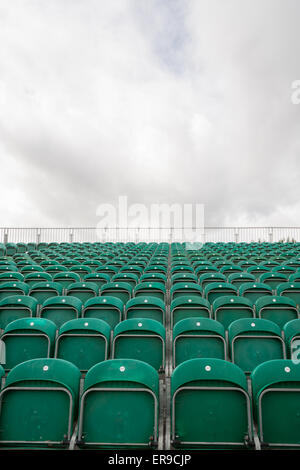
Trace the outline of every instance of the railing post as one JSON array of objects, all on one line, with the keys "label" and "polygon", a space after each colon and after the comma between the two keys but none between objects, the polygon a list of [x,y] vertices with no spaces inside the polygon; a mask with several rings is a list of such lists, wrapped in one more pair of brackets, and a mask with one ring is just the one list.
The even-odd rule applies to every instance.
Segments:
[{"label": "railing post", "polygon": [[69,242],[72,243],[73,243],[73,232],[74,231],[70,230],[69,235]]},{"label": "railing post", "polygon": [[269,243],[272,243],[273,241],[273,230],[274,229],[270,228],[269,233]]},{"label": "railing post", "polygon": [[239,231],[236,229],[234,237],[235,237],[235,243],[238,243],[239,239]]},{"label": "railing post", "polygon": [[4,244],[7,244],[8,242],[8,229],[5,229],[4,234]]},{"label": "railing post", "polygon": [[41,240],[41,234],[40,229],[37,229],[36,232],[36,240],[37,246],[38,246]]}]

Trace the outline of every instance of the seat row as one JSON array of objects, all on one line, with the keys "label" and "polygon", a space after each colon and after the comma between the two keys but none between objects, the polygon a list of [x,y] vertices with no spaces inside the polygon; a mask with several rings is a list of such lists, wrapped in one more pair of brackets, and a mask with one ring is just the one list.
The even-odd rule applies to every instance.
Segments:
[{"label": "seat row", "polygon": [[[4,447],[72,447],[72,440],[77,448],[146,448],[157,446],[163,426],[162,399],[164,392],[160,392],[159,375],[151,366],[139,360],[127,359],[113,359],[94,365],[86,374],[81,394],[80,391],[80,370],[70,362],[60,359],[40,359],[22,362],[10,371],[0,392],[0,445]],[[251,374],[249,388],[244,373],[237,365],[220,359],[205,359],[190,359],[181,364],[172,372],[171,389],[166,398],[171,417],[169,439],[173,448],[258,448],[262,446],[281,448],[290,447],[299,449],[300,379],[300,365],[290,360],[272,360],[259,365]],[[254,426],[256,422],[259,443],[254,440]],[[0,367],[0,375],[4,373]]]}]

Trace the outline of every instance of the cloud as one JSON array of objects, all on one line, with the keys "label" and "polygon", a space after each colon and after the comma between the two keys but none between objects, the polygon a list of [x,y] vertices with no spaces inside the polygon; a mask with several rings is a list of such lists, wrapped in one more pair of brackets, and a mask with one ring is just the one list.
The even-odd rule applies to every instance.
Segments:
[{"label": "cloud", "polygon": [[0,136],[1,168],[0,205],[2,225],[93,226],[97,223],[96,209],[100,203],[116,202],[119,195],[127,195],[130,203],[205,203],[206,225],[298,225],[299,195],[300,106],[291,104],[292,82],[300,78],[299,62],[300,48],[298,21],[300,5],[297,0],[241,0],[207,1],[199,0],[164,2],[154,1],[118,0],[104,3],[93,0],[14,1],[2,0],[0,10]]}]

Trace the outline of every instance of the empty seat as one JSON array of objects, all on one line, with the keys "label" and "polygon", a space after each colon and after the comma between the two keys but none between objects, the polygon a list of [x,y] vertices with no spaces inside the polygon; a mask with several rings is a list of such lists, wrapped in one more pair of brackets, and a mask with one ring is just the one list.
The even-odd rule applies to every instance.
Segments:
[{"label": "empty seat", "polygon": [[205,317],[209,318],[211,315],[211,306],[209,302],[205,299],[198,296],[190,295],[186,296],[181,296],[172,301],[170,306],[171,316],[171,327],[173,327],[177,322],[186,318],[196,317]]},{"label": "empty seat", "polygon": [[137,359],[146,362],[156,369],[156,370],[163,371],[165,367],[165,329],[161,322],[147,318],[133,318],[125,320],[117,325],[114,329],[112,347],[112,358],[120,358]]},{"label": "empty seat", "polygon": [[165,274],[157,272],[153,273],[153,272],[151,273],[146,273],[142,274],[140,278],[140,282],[159,282],[164,284],[165,285],[167,281],[167,277]]},{"label": "empty seat", "polygon": [[78,298],[82,303],[84,303],[91,298],[96,297],[99,293],[98,285],[92,282],[75,282],[71,284],[66,288],[66,295]]},{"label": "empty seat", "polygon": [[7,297],[0,301],[0,329],[4,330],[9,323],[13,321],[21,318],[32,317],[36,316],[38,302],[35,299],[25,295],[25,296],[19,295],[21,296],[11,296]]},{"label": "empty seat", "polygon": [[259,283],[246,283],[242,285],[239,289],[239,295],[249,300],[254,304],[257,300],[259,298],[263,296],[270,295],[270,296],[273,294],[272,289],[269,285],[261,283],[257,282]]},{"label": "empty seat", "polygon": [[92,268],[86,265],[73,265],[68,268],[70,272],[74,272],[78,274],[79,275],[81,280],[83,280],[84,275],[91,273],[92,273]]},{"label": "empty seat", "polygon": [[284,359],[286,355],[284,342],[281,336],[281,330],[276,324],[268,320],[260,319],[239,319],[230,324],[228,330],[228,343],[232,362],[236,364],[246,373],[251,373],[260,363],[274,359]]},{"label": "empty seat", "polygon": [[99,291],[103,285],[109,282],[110,282],[110,277],[108,274],[98,273],[89,273],[91,274],[86,274],[83,278],[83,282],[92,282],[96,284],[97,284]]},{"label": "empty seat", "polygon": [[181,296],[186,296],[190,295],[202,297],[202,289],[199,285],[192,282],[179,282],[172,286],[170,290],[170,294],[171,300],[172,301],[180,297]]},{"label": "empty seat", "polygon": [[255,417],[258,425],[258,436],[261,442],[262,448],[299,448],[300,444],[299,433],[300,397],[300,364],[287,359],[283,360],[278,359],[262,363],[252,372],[251,378]]},{"label": "empty seat", "polygon": [[128,301],[125,306],[125,319],[136,318],[149,318],[160,322],[164,324],[165,322],[165,306],[164,302],[160,299],[155,297],[149,296],[139,296],[141,297],[136,297]]},{"label": "empty seat", "polygon": [[284,274],[280,273],[271,272],[269,273],[265,273],[260,276],[259,281],[260,283],[264,283],[268,285],[274,290],[276,290],[277,286],[281,283],[286,282],[288,281],[288,277]]},{"label": "empty seat", "polygon": [[41,318],[45,318],[51,320],[58,327],[70,320],[80,317],[82,308],[82,302],[78,298],[69,296],[56,296],[58,297],[49,298],[43,303],[39,314]]},{"label": "empty seat", "polygon": [[0,274],[0,284],[1,284],[12,281],[19,282],[24,282],[24,277],[21,273],[12,271],[7,271]]},{"label": "empty seat", "polygon": [[281,296],[266,296],[258,299],[255,304],[256,316],[260,318],[271,320],[275,323],[282,329],[285,323],[298,318],[299,314],[297,309],[296,304],[293,300],[287,297]]},{"label": "empty seat", "polygon": [[125,273],[120,272],[122,273],[118,273],[112,276],[112,282],[124,282],[130,284],[130,285],[133,289],[139,281],[139,277],[135,274],[133,273],[129,273],[123,272]]},{"label": "empty seat", "polygon": [[174,370],[171,379],[172,420],[171,429],[171,439],[174,447],[199,448],[209,448],[213,447],[224,448],[241,448],[252,443],[252,424],[250,399],[248,394],[246,377],[241,369],[234,364],[220,359],[198,358],[183,362]]},{"label": "empty seat", "polygon": [[203,290],[205,286],[210,283],[216,282],[220,283],[221,282],[226,282],[226,276],[223,274],[216,272],[212,273],[205,273],[200,275],[199,279],[199,283]]},{"label": "empty seat", "polygon": [[228,278],[228,282],[234,285],[239,289],[241,285],[242,285],[247,282],[255,282],[255,276],[249,273],[241,272],[243,273],[234,273],[229,275]]},{"label": "empty seat", "polygon": [[184,319],[176,323],[173,329],[173,338],[172,342],[173,356],[173,366],[174,368],[184,361],[195,358],[213,358],[226,359],[226,347],[225,330],[222,324],[214,320],[207,318],[197,317],[199,318],[190,318]]},{"label": "empty seat", "polygon": [[290,358],[296,363],[300,362],[300,320],[299,318],[290,321],[284,325],[283,329],[286,345],[287,351]]},{"label": "empty seat", "polygon": [[43,304],[49,298],[62,295],[63,290],[62,285],[56,282],[39,282],[35,284],[30,288],[29,295],[37,300],[39,304]]},{"label": "empty seat", "polygon": [[113,296],[120,299],[123,303],[125,303],[131,298],[132,294],[132,287],[129,283],[125,282],[107,282],[109,283],[103,285],[101,288],[101,295],[108,296]]},{"label": "empty seat", "polygon": [[110,265],[106,265],[98,268],[96,268],[95,272],[99,273],[103,273],[109,275],[110,278],[119,271],[119,268],[115,266]]},{"label": "empty seat", "polygon": [[15,281],[11,281],[1,284],[0,285],[0,301],[6,297],[16,295],[28,295],[29,291],[29,288],[27,284],[23,282]]},{"label": "empty seat", "polygon": [[196,283],[197,285],[198,280],[197,276],[193,273],[176,273],[171,276],[171,284],[174,285],[178,284],[179,283]]},{"label": "empty seat", "polygon": [[52,282],[52,277],[49,273],[43,272],[29,272],[29,273],[25,275],[24,282],[30,287],[28,288],[32,288],[33,285],[39,282]]},{"label": "empty seat", "polygon": [[204,296],[211,304],[217,299],[220,297],[229,295],[233,296],[237,295],[237,287],[232,284],[226,283],[214,283],[214,282],[206,285],[204,289]]},{"label": "empty seat", "polygon": [[89,370],[85,378],[83,393],[81,397],[77,445],[84,446],[128,448],[126,447],[142,448],[156,445],[158,440],[159,402],[159,380],[157,371],[147,363],[138,360],[128,359],[113,359],[98,364]]},{"label": "empty seat", "polygon": [[119,298],[111,296],[103,296],[101,297],[95,297],[90,299],[85,302],[82,315],[85,318],[98,318],[104,321],[109,324],[112,329],[117,324],[122,321],[124,308],[124,304]]},{"label": "empty seat", "polygon": [[155,297],[163,301],[165,301],[166,289],[164,284],[159,282],[144,282],[137,284],[135,288],[134,289],[134,295],[135,297],[144,296],[148,296]]},{"label": "empty seat", "polygon": [[63,271],[57,273],[53,275],[53,281],[56,282],[60,283],[63,288],[64,289],[68,288],[71,284],[76,282],[80,282],[80,277],[77,273],[68,271]]},{"label": "empty seat", "polygon": [[277,287],[276,294],[282,296],[288,297],[292,299],[296,304],[298,308],[300,305],[300,282],[289,282],[287,283],[283,283],[278,285]]},{"label": "empty seat", "polygon": [[255,316],[253,306],[251,301],[245,298],[238,296],[226,296],[218,298],[214,301],[213,306],[213,311],[215,320],[219,321],[223,325],[225,329],[228,329],[228,326],[234,321],[241,318],[251,318]]},{"label": "empty seat", "polygon": [[57,326],[49,320],[38,318],[21,318],[9,323],[6,327],[0,339],[5,343],[6,355],[5,370],[9,370],[20,363],[31,359],[40,358],[48,358],[52,355],[54,348],[54,344]]},{"label": "empty seat", "polygon": [[0,405],[1,409],[0,420],[0,445],[18,447],[29,447],[68,446],[73,430],[73,424],[77,408],[79,391],[80,371],[73,365],[65,360],[51,359],[35,359],[24,362],[16,366],[8,373],[4,387],[0,393]]},{"label": "empty seat", "polygon": [[102,320],[93,318],[78,318],[67,322],[62,325],[59,330],[55,345],[54,357],[66,360],[76,365],[81,372],[85,372],[98,363],[107,359],[109,354],[111,329],[109,325]]}]

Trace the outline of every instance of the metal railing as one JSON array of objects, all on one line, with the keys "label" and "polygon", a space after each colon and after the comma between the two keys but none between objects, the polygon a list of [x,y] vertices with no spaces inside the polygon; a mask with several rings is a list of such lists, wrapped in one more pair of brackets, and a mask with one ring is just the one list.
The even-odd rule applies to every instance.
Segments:
[{"label": "metal railing", "polygon": [[[180,242],[187,241],[184,235],[186,230],[182,228],[164,227],[109,227],[100,229],[95,227],[62,227],[57,228],[43,227],[0,227],[0,241],[5,243],[10,242],[17,243],[21,242],[28,243],[33,242],[37,243],[44,242],[115,242],[138,242],[142,241],[149,242]],[[193,241],[204,242],[278,242],[282,241],[287,242],[300,242],[300,227],[205,227],[203,230],[195,229]]]}]

